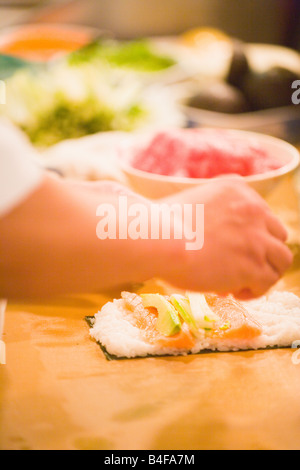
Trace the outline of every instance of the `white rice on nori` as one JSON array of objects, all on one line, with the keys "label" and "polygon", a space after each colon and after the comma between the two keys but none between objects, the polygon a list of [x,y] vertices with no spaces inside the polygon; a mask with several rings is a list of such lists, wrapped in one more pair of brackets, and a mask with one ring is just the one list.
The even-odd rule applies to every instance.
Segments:
[{"label": "white rice on nori", "polygon": [[262,334],[253,340],[235,340],[211,338],[207,336],[197,340],[193,349],[188,351],[177,350],[164,348],[148,343],[140,329],[129,322],[131,314],[127,309],[123,299],[113,301],[106,304],[99,313],[95,315],[95,322],[90,331],[91,336],[105,348],[109,354],[119,357],[144,357],[148,355],[179,355],[191,353],[195,354],[204,350],[221,351],[253,350],[274,347],[291,347],[294,341],[300,340],[300,298],[290,292],[273,292],[269,296],[248,302],[242,303],[249,312],[263,327]]}]

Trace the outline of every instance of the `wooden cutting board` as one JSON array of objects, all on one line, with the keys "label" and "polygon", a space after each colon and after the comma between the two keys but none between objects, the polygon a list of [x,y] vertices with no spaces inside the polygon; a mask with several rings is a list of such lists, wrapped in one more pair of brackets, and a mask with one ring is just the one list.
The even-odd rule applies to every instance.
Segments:
[{"label": "wooden cutting board", "polygon": [[[3,337],[6,344],[7,364],[0,366],[0,449],[69,450],[78,449],[135,450],[258,449],[300,449],[300,354],[291,349],[229,353],[215,353],[196,356],[113,361],[107,361],[97,344],[90,339],[84,316],[94,315],[111,296],[106,295],[86,295],[39,304],[25,305],[9,305]],[[300,295],[300,268],[298,244],[300,233],[298,202],[291,180],[278,190],[270,203],[289,223],[292,242],[295,250],[295,263],[293,268],[276,288],[290,290]]]}]

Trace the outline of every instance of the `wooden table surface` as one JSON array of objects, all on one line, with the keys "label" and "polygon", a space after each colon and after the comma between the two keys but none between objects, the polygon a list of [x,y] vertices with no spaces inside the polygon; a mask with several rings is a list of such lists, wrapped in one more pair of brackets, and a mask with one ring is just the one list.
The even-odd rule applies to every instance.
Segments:
[{"label": "wooden table surface", "polygon": [[[300,449],[300,366],[293,360],[296,351],[291,349],[229,353],[216,353],[184,357],[107,361],[96,343],[90,339],[88,327],[84,320],[85,315],[93,315],[109,297],[88,295],[33,305],[8,305],[3,339],[6,344],[7,364],[0,366],[0,449],[69,450],[77,449],[134,450],[260,449]],[[289,220],[294,245],[299,242],[299,213],[294,192],[289,181],[277,195],[277,210]],[[280,283],[277,288],[290,290],[300,294],[300,262],[297,253],[294,267]]]}]

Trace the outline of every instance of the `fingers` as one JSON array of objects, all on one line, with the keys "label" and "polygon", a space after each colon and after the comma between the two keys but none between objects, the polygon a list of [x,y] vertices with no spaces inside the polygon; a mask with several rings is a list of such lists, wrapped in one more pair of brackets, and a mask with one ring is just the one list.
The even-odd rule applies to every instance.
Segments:
[{"label": "fingers", "polygon": [[254,266],[252,263],[252,268],[249,269],[248,274],[249,278],[245,283],[245,287],[234,294],[237,299],[244,301],[259,297],[263,295],[280,280],[283,275],[290,267],[293,261],[293,256],[289,249],[282,243],[278,240],[270,237],[266,243],[266,256],[265,263],[260,266]]},{"label": "fingers", "polygon": [[270,212],[266,212],[266,222],[267,228],[271,235],[272,235],[279,240],[283,241],[281,242],[286,242],[288,238],[288,233],[286,229],[276,216],[272,214],[271,210]]},{"label": "fingers", "polygon": [[253,271],[253,276],[246,284],[246,286],[234,294],[237,299],[244,301],[246,301],[260,297],[267,293],[280,279],[280,275],[270,265],[266,264],[265,267],[255,274]]},{"label": "fingers", "polygon": [[278,272],[280,276],[284,274],[291,266],[293,261],[293,256],[290,250],[282,243],[276,239],[272,239],[269,243],[267,249],[267,260],[269,264],[274,270]]},{"label": "fingers", "polygon": [[252,291],[251,289],[247,288],[243,289],[242,290],[235,293],[234,292],[234,297],[239,300],[242,301],[248,301],[253,299],[256,297]]},{"label": "fingers", "polygon": [[259,214],[263,215],[265,219],[266,224],[267,228],[271,235],[285,243],[288,237],[288,233],[286,229],[280,220],[273,213],[270,207],[266,201],[257,194],[252,193],[251,197],[253,201],[257,201],[257,210],[260,208]]},{"label": "fingers", "polygon": [[265,267],[258,273],[253,285],[252,292],[255,297],[259,297],[263,295],[280,280],[281,274],[276,270],[270,264],[266,263]]}]

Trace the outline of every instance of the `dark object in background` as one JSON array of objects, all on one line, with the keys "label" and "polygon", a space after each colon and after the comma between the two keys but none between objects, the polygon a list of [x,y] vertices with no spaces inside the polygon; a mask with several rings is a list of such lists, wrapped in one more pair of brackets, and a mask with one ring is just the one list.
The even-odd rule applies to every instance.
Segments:
[{"label": "dark object in background", "polygon": [[234,39],[233,44],[233,53],[229,70],[227,77],[227,83],[235,87],[240,88],[244,80],[245,76],[251,72],[250,67],[244,48],[243,42]]},{"label": "dark object in background", "polygon": [[190,107],[212,111],[221,113],[234,114],[248,112],[250,108],[244,95],[239,89],[223,82],[218,82],[216,83],[212,83],[199,90],[187,103]]},{"label": "dark object in background", "polygon": [[245,50],[245,46],[242,41],[234,40],[233,45],[233,52],[227,75],[223,82],[213,82],[199,89],[188,101],[188,106],[209,111],[230,114],[239,114],[249,112],[292,106],[292,83],[296,80],[300,80],[300,75],[293,71],[283,67],[277,66],[272,67],[263,72],[255,71],[248,60]]},{"label": "dark object in background", "polygon": [[235,41],[233,45],[233,54],[228,74],[226,79],[227,83],[238,88],[243,95],[245,100],[249,105],[252,111],[283,107],[291,105],[292,83],[296,80],[300,79],[299,75],[292,71],[280,66],[273,67],[263,72],[258,72],[252,69],[246,55],[243,42],[239,41]]},{"label": "dark object in background", "polygon": [[299,0],[282,0],[286,13],[285,26],[285,30],[283,40],[283,44],[287,47],[294,48],[292,49],[300,50],[300,4]]},{"label": "dark object in background", "polygon": [[282,107],[291,105],[292,84],[295,80],[299,80],[300,76],[295,73],[294,72],[282,67],[273,67],[263,73],[251,72],[246,76],[242,85],[242,90],[253,110],[258,110]]}]

